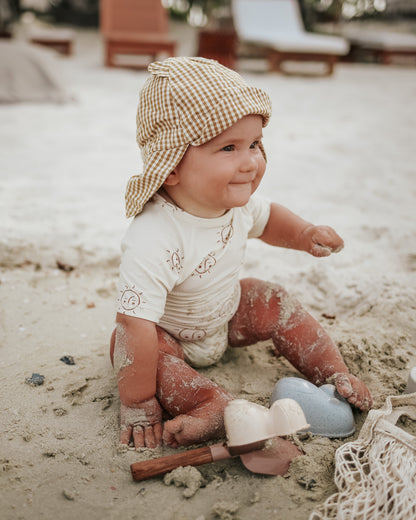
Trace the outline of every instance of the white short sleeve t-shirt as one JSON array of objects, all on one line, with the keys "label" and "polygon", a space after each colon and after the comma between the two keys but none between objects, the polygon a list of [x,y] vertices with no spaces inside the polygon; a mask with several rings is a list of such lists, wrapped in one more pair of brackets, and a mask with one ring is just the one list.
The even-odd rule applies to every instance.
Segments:
[{"label": "white short sleeve t-shirt", "polygon": [[142,213],[132,221],[122,241],[122,257],[119,280],[117,310],[120,313],[148,320],[158,324],[180,341],[202,343],[229,322],[237,309],[240,295],[239,272],[244,259],[247,239],[258,237],[263,233],[270,214],[270,201],[253,195],[247,205],[229,210],[225,215],[212,219],[196,217],[182,210],[157,194],[146,205]]}]

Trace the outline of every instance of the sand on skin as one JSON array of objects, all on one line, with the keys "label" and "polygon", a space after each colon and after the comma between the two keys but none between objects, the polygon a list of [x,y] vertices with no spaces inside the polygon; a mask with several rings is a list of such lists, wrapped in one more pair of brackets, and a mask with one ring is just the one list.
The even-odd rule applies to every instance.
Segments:
[{"label": "sand on skin", "polygon": [[[175,452],[169,449],[129,451],[118,446],[118,398],[116,381],[107,352],[114,321],[119,242],[126,225],[122,212],[124,186],[129,176],[139,171],[140,159],[134,140],[134,113],[138,92],[146,74],[102,69],[96,48],[61,64],[78,101],[68,105],[25,105],[1,106],[0,142],[7,144],[7,155],[0,176],[1,267],[0,272],[0,376],[3,406],[0,413],[1,509],[3,519],[144,518],[189,520],[270,518],[302,520],[333,491],[333,452],[344,441],[304,436],[299,441],[307,455],[296,460],[286,477],[267,477],[250,474],[237,458],[203,466],[193,475],[176,475],[169,484],[162,477],[137,484],[130,479],[130,463]],[[332,78],[307,78],[245,73],[249,81],[270,92],[275,112],[264,139],[269,158],[268,171],[260,190],[312,221],[334,226],[347,242],[344,252],[327,259],[315,259],[299,252],[275,250],[254,240],[249,244],[243,275],[267,278],[286,287],[324,325],[339,346],[352,372],[366,380],[373,393],[376,408],[382,405],[386,396],[403,392],[410,367],[415,366],[416,246],[414,223],[414,149],[411,137],[415,127],[415,68],[343,64]],[[273,356],[271,344],[267,343],[226,353],[219,365],[201,370],[236,396],[266,405],[274,385],[279,377],[298,375],[285,360]],[[36,387],[28,386],[24,380],[35,372],[46,376],[44,385]],[[56,267],[57,259],[76,268],[68,273]],[[76,364],[71,366],[59,360],[64,355],[73,355]],[[354,413],[358,431],[366,415]],[[80,43],[94,37],[87,32],[80,36]],[[411,420],[402,426],[416,434]]]}]

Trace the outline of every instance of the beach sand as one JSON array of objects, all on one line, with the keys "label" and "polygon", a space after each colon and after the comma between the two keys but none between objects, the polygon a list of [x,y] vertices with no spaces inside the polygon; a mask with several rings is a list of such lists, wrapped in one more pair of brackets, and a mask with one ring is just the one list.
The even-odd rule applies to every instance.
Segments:
[{"label": "beach sand", "polygon": [[[0,178],[0,375],[2,402],[0,414],[0,515],[3,520],[32,519],[127,519],[190,520],[307,519],[311,511],[333,493],[334,453],[338,446],[355,438],[367,415],[354,411],[357,430],[353,437],[333,440],[312,435],[299,438],[306,455],[295,460],[286,476],[271,477],[250,473],[237,458],[209,464],[194,470],[137,483],[131,479],[130,463],[176,452],[169,448],[135,451],[123,449],[118,442],[118,396],[116,379],[108,359],[109,339],[114,325],[119,243],[128,223],[123,214],[123,196],[127,179],[140,170],[140,156],[135,141],[135,113],[138,91],[147,76],[145,72],[103,69],[100,42],[93,31],[79,31],[75,56],[58,62],[74,101],[66,104],[17,104],[0,106],[0,140],[2,151]],[[347,63],[338,65],[332,77],[285,76],[240,70],[249,82],[268,91],[273,101],[273,117],[263,139],[268,155],[268,170],[259,191],[315,223],[332,225],[345,240],[345,250],[329,258],[317,259],[303,253],[272,248],[255,240],[249,244],[242,275],[265,278],[282,284],[323,324],[341,350],[351,371],[366,382],[373,393],[375,409],[383,405],[386,396],[403,393],[410,368],[416,365],[415,344],[416,274],[415,187],[416,68]],[[227,352],[221,362],[202,371],[237,397],[267,405],[274,385],[282,377],[300,375],[283,359],[274,357],[269,343]],[[32,386],[25,382],[34,372],[45,377],[42,386]],[[71,355],[75,364],[68,365],[60,358]]]}]

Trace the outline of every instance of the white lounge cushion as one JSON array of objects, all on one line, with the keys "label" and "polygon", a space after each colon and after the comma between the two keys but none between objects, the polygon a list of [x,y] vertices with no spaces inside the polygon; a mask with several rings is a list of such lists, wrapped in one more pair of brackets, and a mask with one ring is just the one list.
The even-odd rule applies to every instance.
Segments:
[{"label": "white lounge cushion", "polygon": [[283,52],[321,53],[339,55],[346,55],[349,50],[349,42],[344,38],[333,36],[316,34],[305,31],[297,0],[233,0],[232,4],[234,21],[237,33],[241,40],[250,43],[255,43],[269,46]]},{"label": "white lounge cushion", "polygon": [[322,53],[325,54],[344,55],[348,53],[349,49],[349,44],[347,40],[333,36],[327,36],[318,34],[306,33],[301,34],[277,33],[269,34],[265,33],[251,42],[268,46],[282,52]]},{"label": "white lounge cushion", "polygon": [[398,33],[386,31],[380,31],[368,29],[363,29],[351,27],[344,29],[343,34],[353,44],[357,44],[365,48],[395,51],[416,51],[416,35],[405,33]]}]

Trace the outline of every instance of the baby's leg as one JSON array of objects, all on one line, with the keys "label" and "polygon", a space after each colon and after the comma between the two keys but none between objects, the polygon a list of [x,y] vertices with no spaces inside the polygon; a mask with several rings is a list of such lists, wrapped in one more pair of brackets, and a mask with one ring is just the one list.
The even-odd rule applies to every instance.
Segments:
[{"label": "baby's leg", "polygon": [[[184,361],[184,356],[182,347],[178,341],[161,328],[157,327],[160,352],[158,362],[156,390],[156,396],[162,408],[175,418],[164,422],[163,438],[164,442],[172,447],[185,446],[224,436],[224,409],[228,402],[233,399],[231,395],[212,381],[200,374]],[[113,363],[115,340],[115,332],[113,332],[110,345],[110,356]]]},{"label": "baby's leg", "polygon": [[236,347],[249,345],[261,340],[271,339],[278,350],[285,357],[302,373],[310,380],[316,384],[323,384],[329,376],[337,372],[349,372],[339,351],[325,331],[313,317],[307,313],[296,299],[290,297],[284,289],[278,285],[255,279],[243,279],[241,283],[242,292],[239,308],[230,323],[229,332],[229,341],[231,346]]},{"label": "baby's leg", "polygon": [[249,345],[261,340],[272,339],[274,345],[283,356],[312,382],[317,385],[329,382],[334,383],[338,392],[352,404],[363,410],[368,410],[371,406],[372,401],[370,393],[365,384],[349,372],[338,349],[325,331],[315,319],[305,311],[298,301],[290,297],[283,288],[277,285],[254,279],[246,279],[241,281],[242,292],[239,308],[229,324],[229,344],[234,347]]},{"label": "baby's leg", "polygon": [[173,447],[189,445],[224,436],[224,408],[232,398],[230,394],[213,382],[196,371],[185,362],[182,347],[176,340],[165,331],[158,327],[158,334],[160,350],[157,377],[157,397],[162,407],[174,418],[165,422],[163,436],[164,442]]},{"label": "baby's leg", "polygon": [[161,353],[159,358],[157,388],[157,397],[163,408],[175,418],[165,422],[163,436],[164,442],[172,447],[183,446],[206,441],[211,439],[223,437],[225,433],[224,424],[224,408],[232,398],[230,394],[210,380],[194,370],[185,362],[169,354]]}]

